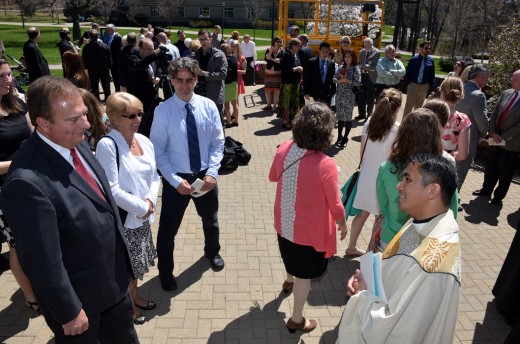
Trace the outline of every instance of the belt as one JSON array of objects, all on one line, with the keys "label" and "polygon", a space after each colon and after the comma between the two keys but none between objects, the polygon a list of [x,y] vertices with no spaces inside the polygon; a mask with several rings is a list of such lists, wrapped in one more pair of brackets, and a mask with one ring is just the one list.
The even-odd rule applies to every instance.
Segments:
[{"label": "belt", "polygon": [[196,173],[189,172],[191,173],[177,173],[176,175],[184,179],[188,177],[192,177],[202,175],[204,176],[206,174],[207,170],[208,169],[206,169]]}]

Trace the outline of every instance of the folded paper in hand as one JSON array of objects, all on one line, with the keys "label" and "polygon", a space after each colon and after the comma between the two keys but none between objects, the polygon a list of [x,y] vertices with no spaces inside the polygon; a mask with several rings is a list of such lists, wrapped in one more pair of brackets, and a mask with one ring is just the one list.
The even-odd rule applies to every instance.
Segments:
[{"label": "folded paper in hand", "polygon": [[505,140],[502,139],[499,143],[498,141],[498,143],[494,141],[492,137],[489,137],[487,141],[490,146],[505,146],[506,144]]},{"label": "folded paper in hand", "polygon": [[195,190],[193,191],[192,191],[190,195],[194,197],[199,197],[207,193],[209,191],[201,191],[202,186],[204,185],[204,181],[203,181],[199,178],[197,178],[191,185],[191,187]]},{"label": "folded paper in hand", "polygon": [[387,303],[387,299],[384,290],[382,280],[382,273],[381,269],[382,265],[382,252],[375,253],[371,252],[368,252],[360,258],[360,266],[361,274],[369,292],[375,295],[381,299],[385,303]]}]

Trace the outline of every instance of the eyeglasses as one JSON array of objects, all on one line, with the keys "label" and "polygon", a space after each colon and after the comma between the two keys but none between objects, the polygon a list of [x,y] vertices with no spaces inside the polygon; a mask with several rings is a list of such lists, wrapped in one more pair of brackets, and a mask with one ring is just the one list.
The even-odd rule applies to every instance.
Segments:
[{"label": "eyeglasses", "polygon": [[457,67],[462,65],[460,63],[456,63],[455,66],[457,66]]},{"label": "eyeglasses", "polygon": [[341,41],[341,44],[350,44],[350,42],[348,41]]},{"label": "eyeglasses", "polygon": [[132,120],[136,118],[137,117],[141,118],[142,116],[143,118],[144,113],[142,112],[140,112],[136,114],[122,115],[122,117]]}]

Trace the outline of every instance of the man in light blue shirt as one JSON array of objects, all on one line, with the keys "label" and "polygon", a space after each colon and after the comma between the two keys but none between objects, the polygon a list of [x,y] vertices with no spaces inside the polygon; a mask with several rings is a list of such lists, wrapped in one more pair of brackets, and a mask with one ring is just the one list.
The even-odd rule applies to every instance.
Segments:
[{"label": "man in light blue shirt", "polygon": [[[180,58],[170,63],[171,81],[176,93],[156,108],[150,138],[154,144],[157,166],[163,177],[162,205],[157,240],[158,266],[162,289],[173,292],[178,287],[173,275],[174,263],[174,239],[180,226],[185,210],[192,198],[198,213],[202,220],[205,239],[204,252],[214,271],[221,271],[224,267],[224,262],[220,255],[218,213],[218,194],[217,179],[224,148],[224,135],[219,112],[214,102],[207,98],[194,94],[199,68],[197,61],[189,58]],[[199,197],[193,196],[194,189],[191,185],[198,179],[203,180],[203,185],[200,191],[206,193]]]}]

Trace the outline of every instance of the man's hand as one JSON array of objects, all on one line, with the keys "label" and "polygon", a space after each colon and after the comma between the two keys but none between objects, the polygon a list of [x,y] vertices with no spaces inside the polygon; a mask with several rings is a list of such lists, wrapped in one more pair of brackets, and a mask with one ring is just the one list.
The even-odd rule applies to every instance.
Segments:
[{"label": "man's hand", "polygon": [[176,189],[181,195],[188,195],[192,192],[194,191],[192,187],[190,185],[186,180],[182,180],[181,182]]},{"label": "man's hand", "polygon": [[197,76],[201,76],[205,77],[205,71],[204,71],[200,69],[199,68],[199,73],[198,71]]},{"label": "man's hand", "polygon": [[211,176],[207,175],[203,178],[204,184],[201,189],[201,191],[211,191],[215,186],[217,182],[215,178]]},{"label": "man's hand", "polygon": [[347,283],[347,295],[350,297],[362,291],[367,289],[366,285],[359,269],[356,269],[356,270],[355,274],[351,277]]},{"label": "man's hand", "polygon": [[502,138],[495,132],[491,133],[490,132],[490,136],[494,139],[492,140],[496,143],[500,143],[502,140]]},{"label": "man's hand", "polygon": [[81,309],[79,313],[74,319],[67,323],[62,325],[62,326],[64,330],[64,334],[72,336],[81,334],[87,330],[88,330],[89,326],[88,318],[87,317],[83,309]]},{"label": "man's hand", "polygon": [[309,98],[311,97],[307,94],[303,96],[305,97],[304,98],[307,100],[311,99]]}]

